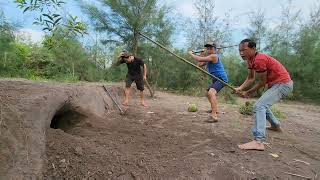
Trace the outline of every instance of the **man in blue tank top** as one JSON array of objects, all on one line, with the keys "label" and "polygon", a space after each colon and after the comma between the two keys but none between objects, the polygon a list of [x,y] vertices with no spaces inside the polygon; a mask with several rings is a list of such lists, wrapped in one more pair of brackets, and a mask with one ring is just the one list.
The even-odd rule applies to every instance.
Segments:
[{"label": "man in blue tank top", "polygon": [[[192,51],[189,51],[189,53],[192,57],[192,58],[200,63],[199,65],[202,66],[206,65],[209,73],[220,79],[225,82],[228,83],[228,78],[223,65],[217,53],[216,55],[216,44],[212,42],[207,43],[203,46],[206,48],[204,55],[205,54],[204,56],[199,56],[195,55]],[[211,110],[212,110],[211,114],[209,118],[211,122],[217,122],[218,120],[218,113],[217,100],[216,96],[217,94],[224,86],[222,83],[214,78],[212,78],[212,82],[209,86],[207,94],[208,95],[208,99],[211,105]]]}]

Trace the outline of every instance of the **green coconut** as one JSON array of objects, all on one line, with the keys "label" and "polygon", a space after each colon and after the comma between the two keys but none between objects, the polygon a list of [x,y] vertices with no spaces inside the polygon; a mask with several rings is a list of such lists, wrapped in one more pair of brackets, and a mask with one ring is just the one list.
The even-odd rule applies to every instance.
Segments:
[{"label": "green coconut", "polygon": [[188,108],[188,112],[195,112],[199,109],[197,109],[197,105],[195,104],[189,104]]}]

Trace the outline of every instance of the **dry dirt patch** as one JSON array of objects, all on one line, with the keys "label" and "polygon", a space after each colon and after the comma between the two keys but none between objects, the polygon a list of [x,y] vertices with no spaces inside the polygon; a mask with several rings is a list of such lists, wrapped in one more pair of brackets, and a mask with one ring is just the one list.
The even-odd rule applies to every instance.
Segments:
[{"label": "dry dirt patch", "polygon": [[[103,89],[100,84],[86,83],[73,84],[34,82],[23,80],[0,80],[1,111],[0,132],[0,179],[5,179],[21,177],[67,178],[124,179],[282,179],[300,179],[284,172],[292,173],[308,177],[315,178],[320,170],[319,156],[320,144],[320,130],[319,126],[320,112],[317,106],[300,104],[295,102],[283,103],[279,105],[281,111],[285,113],[288,119],[282,121],[283,133],[268,132],[269,148],[264,152],[250,151],[244,151],[237,149],[237,144],[248,141],[251,136],[252,118],[239,114],[237,105],[226,104],[220,103],[221,121],[214,124],[204,122],[208,115],[205,111],[210,107],[205,98],[182,96],[167,93],[157,92],[157,100],[147,99],[150,108],[140,108],[138,99],[133,98],[125,116],[121,116]],[[186,112],[188,102],[196,103],[200,109],[197,113]],[[121,101],[122,90],[119,85],[108,85]],[[270,153],[278,154],[279,158],[272,157]]]}]

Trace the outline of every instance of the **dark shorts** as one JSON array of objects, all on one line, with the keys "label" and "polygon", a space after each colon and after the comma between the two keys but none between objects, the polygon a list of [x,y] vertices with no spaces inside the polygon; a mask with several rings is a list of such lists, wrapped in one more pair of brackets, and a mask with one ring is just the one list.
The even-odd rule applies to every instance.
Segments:
[{"label": "dark shorts", "polygon": [[137,76],[127,75],[126,79],[125,83],[126,81],[126,87],[129,88],[130,88],[132,83],[133,83],[133,81],[135,82],[138,90],[143,91],[144,89],[144,84],[143,77],[140,75]]},{"label": "dark shorts", "polygon": [[212,82],[209,86],[207,90],[208,92],[210,89],[211,88],[215,89],[217,93],[221,90],[224,86],[221,82],[215,79],[212,79]]}]

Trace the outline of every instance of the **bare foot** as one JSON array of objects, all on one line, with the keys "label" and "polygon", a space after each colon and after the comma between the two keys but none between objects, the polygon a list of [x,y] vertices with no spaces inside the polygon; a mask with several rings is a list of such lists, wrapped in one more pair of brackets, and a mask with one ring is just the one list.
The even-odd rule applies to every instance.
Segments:
[{"label": "bare foot", "polygon": [[218,117],[218,112],[214,113],[211,114],[211,115],[214,121],[214,122],[218,122],[219,118]]},{"label": "bare foot", "polygon": [[213,123],[211,122],[215,123],[213,122],[218,122],[218,118],[217,115],[211,115],[209,116],[207,121]]},{"label": "bare foot", "polygon": [[125,106],[128,106],[128,102],[126,101],[125,100],[122,104]]},{"label": "bare foot", "polygon": [[238,145],[239,148],[245,150],[257,150],[261,151],[265,150],[265,147],[263,143],[255,140],[252,141],[244,144]]},{"label": "bare foot", "polygon": [[270,126],[265,129],[267,129],[272,131],[281,132],[282,132],[282,128],[281,130],[280,126]]},{"label": "bare foot", "polygon": [[[205,111],[208,113],[212,113],[212,112],[211,108],[210,110]],[[218,114],[219,114],[219,112],[215,112]]]},{"label": "bare foot", "polygon": [[146,105],[145,102],[141,102],[140,105],[144,107],[148,107],[147,103]]}]

